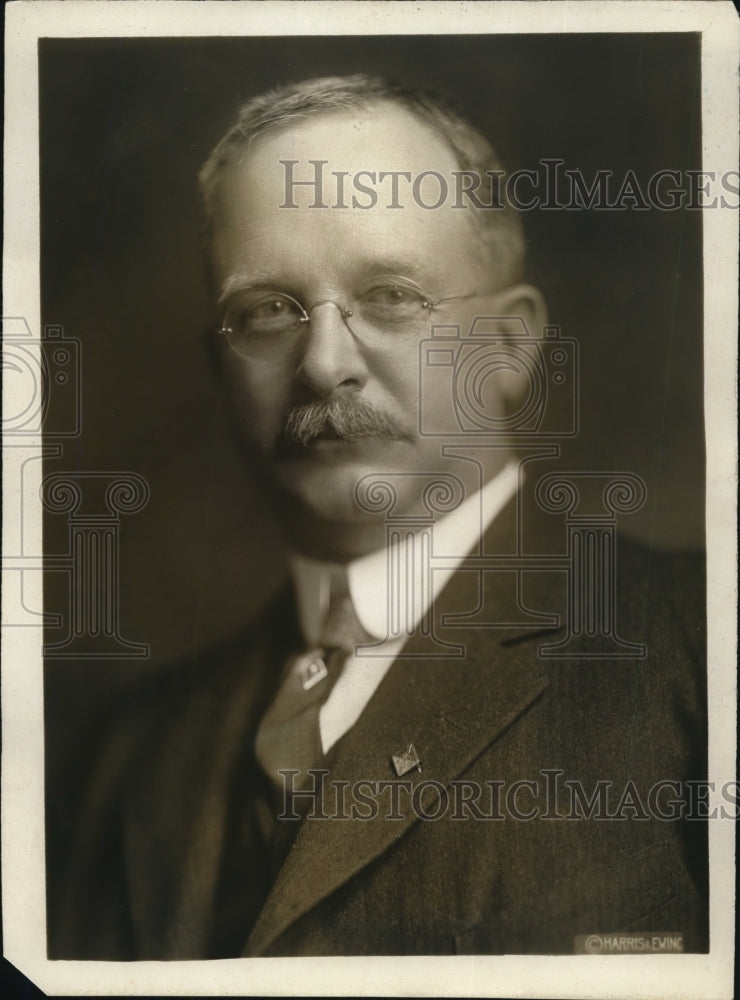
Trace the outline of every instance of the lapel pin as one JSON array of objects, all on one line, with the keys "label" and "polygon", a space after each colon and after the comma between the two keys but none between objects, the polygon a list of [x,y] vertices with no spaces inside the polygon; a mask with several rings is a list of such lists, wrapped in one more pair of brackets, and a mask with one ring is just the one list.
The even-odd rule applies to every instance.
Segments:
[{"label": "lapel pin", "polygon": [[421,763],[417,751],[411,742],[406,749],[392,755],[392,760],[394,768],[398,777],[402,777],[406,774],[415,769],[421,774]]},{"label": "lapel pin", "polygon": [[321,655],[321,650],[313,650],[308,653],[302,655],[298,660],[296,665],[303,691],[308,691],[323,680],[328,674],[328,670]]}]

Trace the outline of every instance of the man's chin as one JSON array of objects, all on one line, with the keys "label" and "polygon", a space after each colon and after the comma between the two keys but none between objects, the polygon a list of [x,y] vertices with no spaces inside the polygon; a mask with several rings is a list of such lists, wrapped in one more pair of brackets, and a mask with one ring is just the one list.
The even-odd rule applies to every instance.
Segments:
[{"label": "man's chin", "polygon": [[369,457],[350,453],[342,443],[326,439],[313,442],[309,448],[289,453],[280,459],[273,469],[274,482],[281,496],[294,511],[302,511],[305,516],[313,520],[351,524],[367,519],[369,513],[359,505],[356,498],[358,484],[366,477],[391,471],[387,462],[381,462],[378,455],[373,462]]},{"label": "man's chin", "polygon": [[291,549],[322,561],[344,562],[384,547],[386,527],[384,513],[371,513],[361,507],[356,501],[356,487],[363,477],[376,471],[365,466],[333,465],[321,468],[314,463],[281,463],[278,474],[273,476],[269,493],[273,507]]}]

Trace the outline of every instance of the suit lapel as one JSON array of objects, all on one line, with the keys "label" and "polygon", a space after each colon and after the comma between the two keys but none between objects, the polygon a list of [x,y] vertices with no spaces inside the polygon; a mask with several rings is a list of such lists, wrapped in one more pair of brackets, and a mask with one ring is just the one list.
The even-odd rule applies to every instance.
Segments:
[{"label": "suit lapel", "polygon": [[185,686],[189,704],[182,721],[169,732],[167,757],[156,781],[182,780],[184,784],[172,797],[181,804],[178,809],[163,813],[161,836],[142,839],[142,826],[135,826],[129,867],[142,885],[138,894],[147,897],[147,888],[157,884],[163,874],[171,870],[171,885],[178,887],[172,895],[166,894],[167,919],[162,946],[154,929],[148,927],[144,938],[155,942],[155,952],[164,947],[168,959],[207,954],[215,895],[223,853],[231,800],[245,766],[245,757],[251,759],[251,743],[258,721],[270,700],[280,676],[279,671],[264,668],[282,663],[300,640],[291,592],[279,596],[267,617],[268,624],[257,643],[238,641],[227,651],[203,656],[198,671]]},{"label": "suit lapel", "polygon": [[178,892],[167,931],[167,958],[175,958],[207,954],[210,925],[228,819],[229,795],[235,761],[241,754],[243,735],[256,727],[257,719],[251,709],[261,700],[254,690],[256,684],[248,683],[234,689],[232,697],[224,702],[224,710],[213,727],[220,733],[212,748],[202,747],[202,771],[193,776],[195,786],[190,798],[192,812],[183,820],[183,828],[191,833],[182,862]]},{"label": "suit lapel", "polygon": [[[362,821],[307,819],[302,827],[245,947],[244,955],[262,955],[287,927],[360,871],[406,833],[417,820],[410,798],[418,784],[432,780],[446,786],[520,718],[548,684],[537,658],[532,629],[446,628],[438,623],[436,631],[440,638],[465,646],[463,658],[427,659],[414,653],[422,646],[420,636],[412,639],[387,674],[357,723],[336,747],[328,778],[332,782],[349,782],[349,790],[358,782],[407,782],[400,794],[402,819],[388,822],[390,788],[380,792],[378,816]],[[470,592],[477,575],[463,570],[453,577],[435,607],[435,619],[440,623],[450,611],[476,607]],[[421,761],[421,774],[416,770],[397,778],[390,757],[413,744]],[[430,783],[419,794],[422,811],[431,811],[439,794]],[[324,797],[324,812],[330,816],[337,812],[335,796],[329,784]],[[491,593],[510,590],[503,575]],[[351,809],[352,798],[348,790],[345,809]]]}]

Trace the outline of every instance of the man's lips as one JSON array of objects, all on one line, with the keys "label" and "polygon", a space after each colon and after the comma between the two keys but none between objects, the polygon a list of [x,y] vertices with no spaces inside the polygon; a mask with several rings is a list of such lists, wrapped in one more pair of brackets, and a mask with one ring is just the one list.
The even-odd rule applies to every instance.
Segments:
[{"label": "man's lips", "polygon": [[379,446],[387,447],[391,441],[387,436],[372,432],[358,433],[350,435],[341,435],[331,428],[326,428],[318,433],[305,444],[294,442],[288,445],[284,444],[280,447],[280,452],[283,456],[298,457],[324,450],[356,452]]}]

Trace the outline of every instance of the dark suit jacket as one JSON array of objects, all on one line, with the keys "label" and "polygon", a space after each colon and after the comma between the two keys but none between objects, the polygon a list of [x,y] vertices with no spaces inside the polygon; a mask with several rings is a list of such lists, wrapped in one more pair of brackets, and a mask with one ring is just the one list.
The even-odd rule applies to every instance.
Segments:
[{"label": "dark suit jacket", "polygon": [[[348,797],[343,811],[328,792],[323,812],[343,818],[283,821],[283,851],[268,848],[263,832],[268,796],[252,755],[254,734],[287,654],[301,646],[291,594],[284,594],[247,635],[160,673],[112,711],[102,749],[89,747],[92,770],[81,811],[60,820],[55,786],[48,790],[49,838],[59,849],[49,872],[50,956],[71,959],[150,959],[249,956],[469,953],[573,953],[575,935],[629,930],[682,932],[685,951],[707,949],[706,828],[698,820],[672,820],[668,800],[682,798],[687,780],[706,776],[701,565],[688,558],[662,559],[631,543],[620,547],[618,628],[622,638],[647,644],[647,659],[547,659],[537,655],[540,643],[557,641],[559,632],[518,624],[526,608],[562,615],[566,587],[562,571],[528,572],[517,600],[510,573],[489,575],[482,598],[479,574],[460,568],[435,606],[438,635],[466,646],[465,658],[401,658],[393,665],[355,726],[338,742],[327,763],[330,781],[394,781],[391,756],[413,742],[423,768],[404,775],[413,792],[400,797],[400,818],[388,818],[389,788],[372,819],[353,818]],[[444,613],[474,610],[482,601],[506,627],[444,627]],[[515,535],[511,505],[487,538],[486,551],[503,551]],[[576,782],[595,810],[587,820],[573,796]],[[650,801],[650,790],[660,781],[676,782],[657,797]],[[420,636],[411,638],[406,653],[422,648]]]}]

